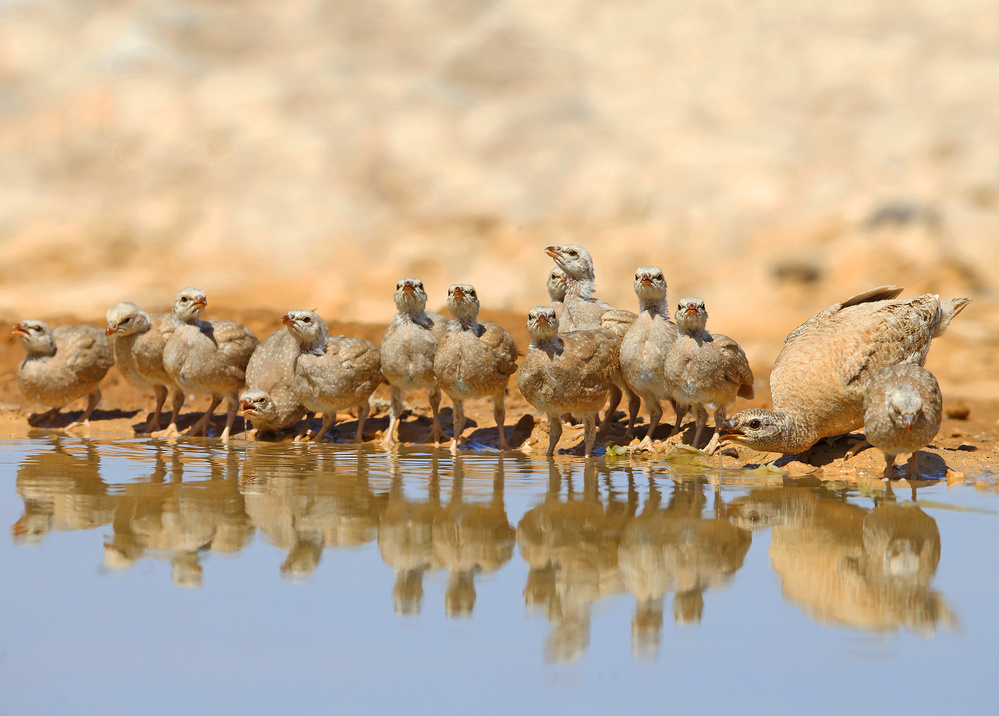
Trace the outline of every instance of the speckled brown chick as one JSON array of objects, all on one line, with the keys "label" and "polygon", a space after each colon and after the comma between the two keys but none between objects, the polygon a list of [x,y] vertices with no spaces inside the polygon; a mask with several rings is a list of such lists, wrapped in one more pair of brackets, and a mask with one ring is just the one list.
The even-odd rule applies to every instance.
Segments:
[{"label": "speckled brown chick", "polygon": [[667,354],[677,337],[677,326],[670,320],[667,299],[667,284],[661,268],[653,266],[645,266],[635,270],[634,289],[639,301],[640,313],[621,341],[620,356],[621,371],[626,382],[644,401],[650,416],[649,428],[639,447],[651,447],[653,434],[662,416],[662,401],[671,401],[671,395],[665,384],[665,367]]},{"label": "speckled brown chick", "polygon": [[163,351],[174,330],[173,317],[169,314],[148,314],[135,304],[127,301],[122,301],[109,308],[106,314],[107,327],[105,331],[113,348],[116,367],[129,384],[141,390],[153,390],[156,400],[154,411],[146,424],[138,432],[147,433],[158,430],[161,412],[170,390],[174,391],[173,410],[170,425],[176,428],[176,421],[184,401],[184,394],[174,383],[166,371],[163,362]]},{"label": "speckled brown chick", "polygon": [[910,363],[883,368],[872,377],[864,400],[864,429],[866,440],[884,453],[886,461],[884,476],[890,479],[896,456],[901,453],[911,453],[907,476],[912,479],[918,476],[917,451],[931,442],[939,430],[942,417],[942,398],[938,382],[930,371]]},{"label": "speckled brown chick", "polygon": [[724,425],[723,438],[761,451],[797,454],[809,448],[821,438],[843,434],[860,428],[864,421],[864,402],[870,380],[882,368],[901,363],[924,364],[933,338],[943,334],[950,322],[970,301],[966,297],[941,301],[938,295],[928,294],[905,300],[896,299],[903,289],[892,286],[883,286],[865,292],[824,309],[789,334],[775,364],[770,380],[774,410],[752,409],[741,411]]},{"label": "speckled brown chick", "polygon": [[447,307],[452,318],[435,354],[434,371],[439,385],[452,401],[454,413],[453,437],[450,448],[452,454],[456,454],[465,422],[463,402],[474,398],[493,397],[494,415],[499,434],[499,448],[504,450],[508,449],[504,428],[505,416],[505,393],[510,375],[516,372],[518,352],[515,342],[500,325],[487,321],[478,322],[479,303],[474,286],[456,283],[448,288]]},{"label": "speckled brown chick", "polygon": [[714,411],[715,431],[705,449],[712,453],[718,444],[720,426],[725,422],[726,406],[735,401],[736,397],[752,398],[754,394],[754,377],[743,349],[733,339],[721,334],[712,334],[706,331],[707,312],[703,300],[690,296],[679,301],[675,316],[678,334],[667,355],[664,374],[666,386],[674,400],[678,411],[675,433],[688,409],[694,408],[697,414],[696,430],[692,445],[697,447],[707,421],[709,408]]},{"label": "speckled brown chick", "polygon": [[186,393],[211,395],[212,401],[208,409],[188,431],[187,435],[207,434],[207,427],[214,411],[224,399],[227,403],[227,416],[225,428],[220,436],[223,441],[227,441],[239,406],[238,396],[245,386],[245,369],[259,341],[251,330],[234,321],[201,321],[200,317],[207,306],[205,291],[189,287],[177,292],[173,305],[174,332],[164,347],[163,362],[168,375]]},{"label": "speckled brown chick", "polygon": [[325,321],[313,311],[295,310],[282,317],[282,321],[298,342],[300,350],[296,363],[292,390],[307,410],[323,414],[322,426],[313,439],[320,443],[336,421],[337,411],[357,407],[358,422],[355,440],[359,443],[363,441],[363,427],[370,410],[369,397],[384,379],[381,372],[379,350],[373,343],[359,338],[347,336],[330,336]]},{"label": "speckled brown chick", "polygon": [[295,364],[300,352],[299,341],[283,326],[273,332],[256,347],[246,367],[245,378],[246,389],[240,394],[240,414],[250,420],[257,431],[287,429],[299,422],[306,414],[306,410],[291,388],[295,373]]},{"label": "speckled brown chick", "polygon": [[398,422],[403,409],[403,390],[429,388],[429,398],[433,419],[431,439],[438,443],[443,434],[439,424],[439,408],[441,393],[434,371],[434,358],[440,340],[447,331],[447,320],[440,314],[426,311],[427,296],[421,279],[407,278],[398,281],[394,297],[398,313],[386,329],[380,346],[381,370],[390,386],[390,423],[383,440],[386,445],[395,441]]},{"label": "speckled brown chick", "polygon": [[[619,342],[637,317],[635,313],[622,309],[618,309],[592,296],[595,289],[595,276],[593,260],[588,251],[580,246],[572,244],[545,247],[545,251],[566,274],[566,291],[560,316],[560,329],[563,333],[580,329],[604,328],[614,335]],[[630,438],[640,406],[640,398],[630,388],[620,374],[609,394],[609,403],[599,429],[604,430],[608,428],[613,414],[623,395],[627,395],[629,404],[629,418],[626,436]]]},{"label": "speckled brown chick", "polygon": [[555,311],[557,316],[561,315],[563,308],[563,303],[567,289],[566,273],[556,265],[549,274],[547,281],[547,288],[550,300],[550,305]]},{"label": "speckled brown chick", "polygon": [[99,384],[113,364],[113,357],[103,330],[89,325],[63,325],[52,329],[45,321],[29,319],[13,325],[12,334],[18,337],[27,353],[17,370],[17,381],[20,391],[30,400],[53,408],[45,413],[30,417],[29,424],[35,426],[44,424],[57,416],[61,408],[77,398],[87,396],[88,404],[80,419],[68,425],[67,429],[86,423],[101,399]]},{"label": "speckled brown chick", "polygon": [[530,350],[518,369],[518,385],[525,398],[548,417],[549,431],[548,458],[553,455],[562,432],[561,415],[568,412],[584,421],[584,453],[587,458],[591,456],[596,433],[596,414],[603,405],[617,370],[616,342],[609,339],[604,329],[582,330],[559,334],[559,321],[554,308],[546,305],[532,308],[528,315],[527,327],[531,338]]}]

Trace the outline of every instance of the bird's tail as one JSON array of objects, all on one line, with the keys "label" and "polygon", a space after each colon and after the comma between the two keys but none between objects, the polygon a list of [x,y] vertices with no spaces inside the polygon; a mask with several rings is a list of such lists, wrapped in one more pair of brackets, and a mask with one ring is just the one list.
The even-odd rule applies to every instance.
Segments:
[{"label": "bird's tail", "polygon": [[933,337],[937,337],[943,334],[949,326],[950,321],[960,313],[971,301],[969,298],[961,297],[940,302],[940,309],[941,313],[939,321]]}]

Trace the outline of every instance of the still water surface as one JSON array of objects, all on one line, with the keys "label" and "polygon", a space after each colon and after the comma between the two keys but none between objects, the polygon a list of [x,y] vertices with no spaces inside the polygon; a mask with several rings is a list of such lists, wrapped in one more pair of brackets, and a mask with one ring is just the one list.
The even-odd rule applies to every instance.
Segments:
[{"label": "still water surface", "polygon": [[93,441],[67,436],[0,441],[0,515],[10,526],[11,539],[0,542],[0,714],[271,713],[300,709],[341,713],[691,712],[926,713],[999,713],[999,496],[941,483],[887,497],[847,486],[794,483],[713,470],[560,458],[550,463],[512,454],[478,453],[453,459],[444,451],[302,446],[145,440]]}]

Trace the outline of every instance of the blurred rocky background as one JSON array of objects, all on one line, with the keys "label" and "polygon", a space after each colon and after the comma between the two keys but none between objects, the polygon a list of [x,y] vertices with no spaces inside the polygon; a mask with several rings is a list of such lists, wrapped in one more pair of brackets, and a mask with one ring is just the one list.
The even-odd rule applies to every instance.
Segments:
[{"label": "blurred rocky background", "polygon": [[987,301],[999,293],[999,12],[997,0],[759,0],[615,0],[0,0],[0,316],[99,315],[123,298],[162,310],[182,285],[204,287],[213,306],[272,309],[309,308],[359,321],[386,322],[394,311],[391,294],[398,277],[422,276],[437,308],[450,282],[475,282],[486,306],[518,312],[545,301],[546,244],[572,241],[589,247],[597,263],[598,296],[631,308],[634,267],[659,263],[667,272],[672,297],[702,295],[712,316],[709,327],[736,337],[778,336],[832,301],[881,283]]}]

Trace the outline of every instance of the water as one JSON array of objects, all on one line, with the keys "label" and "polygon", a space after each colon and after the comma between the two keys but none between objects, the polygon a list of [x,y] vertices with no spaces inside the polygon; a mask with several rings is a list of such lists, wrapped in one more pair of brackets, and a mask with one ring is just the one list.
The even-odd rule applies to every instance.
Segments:
[{"label": "water", "polygon": [[445,451],[405,450],[391,454],[369,448],[141,440],[97,441],[54,437],[0,441],[0,516],[13,527],[0,548],[0,714],[265,713],[302,709],[355,713],[467,713],[655,711],[852,713],[913,712],[996,713],[995,656],[999,635],[999,495],[941,483],[888,497],[838,485],[826,486],[693,468],[637,467],[564,457],[549,463],[515,455],[471,454],[454,461]]}]

